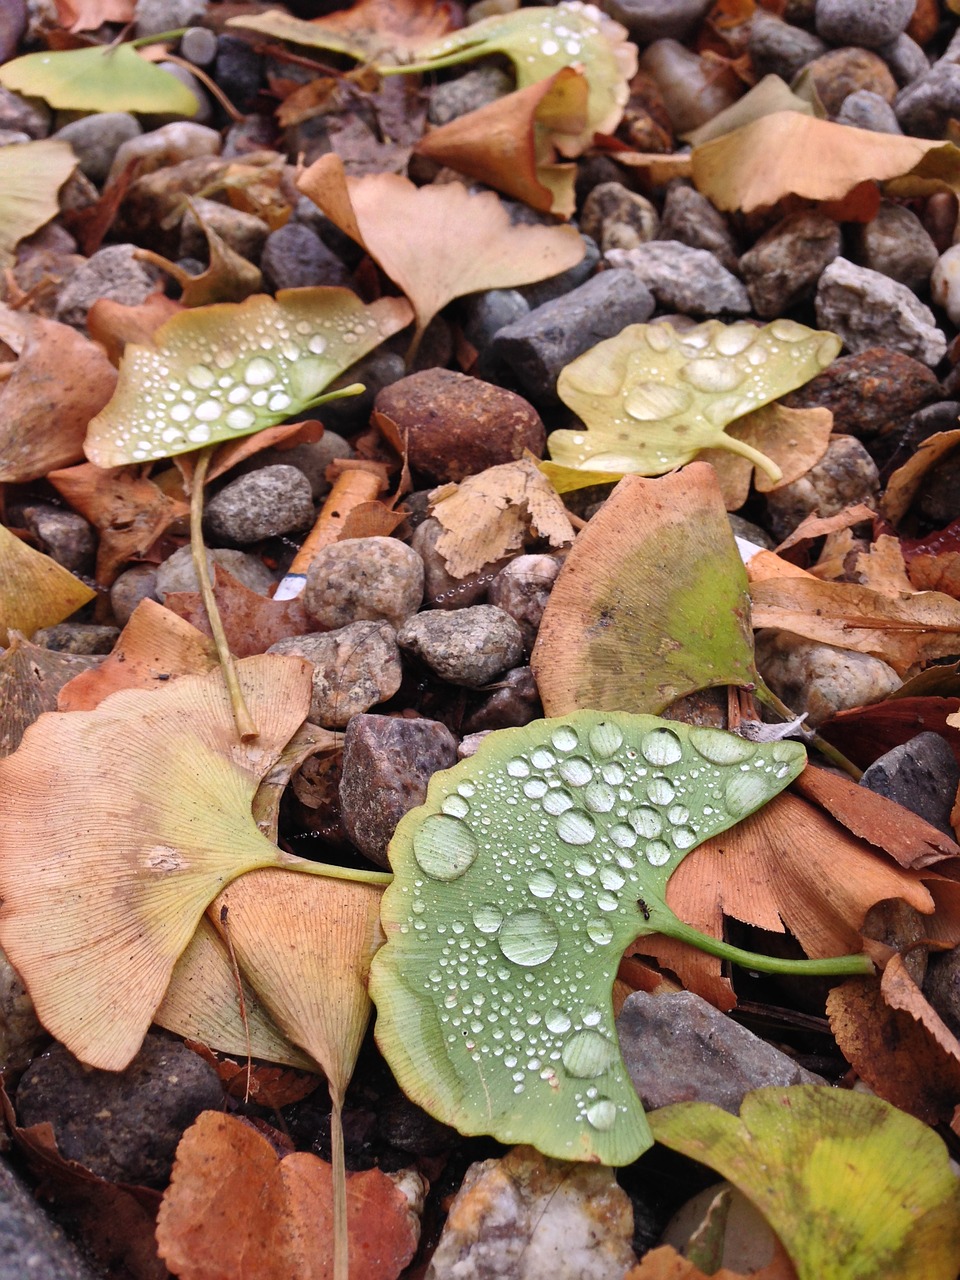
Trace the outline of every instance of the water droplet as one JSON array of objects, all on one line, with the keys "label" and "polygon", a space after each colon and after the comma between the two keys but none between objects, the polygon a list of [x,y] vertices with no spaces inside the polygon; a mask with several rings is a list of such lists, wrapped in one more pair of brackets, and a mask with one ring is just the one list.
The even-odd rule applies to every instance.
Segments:
[{"label": "water droplet", "polygon": [[671,807],[668,811],[667,816],[669,821],[674,824],[681,825],[687,823],[689,819],[689,810],[686,806],[677,804]]},{"label": "water droplet", "polygon": [[576,845],[585,845],[591,843],[596,835],[596,829],[594,821],[586,811],[576,809],[570,809],[558,818],[556,826],[557,835],[567,844]]},{"label": "water droplet", "polygon": [[770,788],[763,775],[758,773],[737,774],[728,781],[724,790],[724,803],[731,816],[738,817],[743,816],[762,805],[770,797]]},{"label": "water droplet", "polygon": [[611,762],[602,766],[601,770],[601,774],[605,782],[613,786],[619,786],[624,782],[625,776],[625,771],[619,763],[615,762]]},{"label": "water droplet", "polygon": [[600,1032],[589,1028],[575,1033],[566,1040],[561,1050],[561,1060],[568,1073],[577,1079],[592,1079],[602,1074],[615,1059],[616,1050],[613,1044]]},{"label": "water droplet", "polygon": [[529,764],[521,758],[516,758],[511,760],[507,763],[506,770],[509,776],[516,778],[525,778],[529,776],[530,772]]},{"label": "water droplet", "polygon": [[255,357],[249,361],[243,376],[247,386],[264,386],[272,381],[276,375],[277,370],[273,362],[263,357]]},{"label": "water droplet", "polygon": [[801,342],[811,336],[811,330],[791,320],[782,318],[773,322],[770,327],[770,332],[777,340],[793,343]]},{"label": "water droplet", "polygon": [[327,341],[321,334],[314,334],[309,340],[307,344],[309,351],[317,356],[321,354],[327,349]]},{"label": "water droplet", "polygon": [[216,374],[208,367],[204,365],[194,365],[187,370],[186,378],[190,385],[198,389],[206,389],[212,386],[216,379]]},{"label": "water droplet", "polygon": [[688,361],[679,371],[682,378],[698,390],[710,393],[730,392],[740,385],[746,376],[746,370],[738,365],[735,361],[721,357],[712,358],[706,357]]},{"label": "water droplet", "polygon": [[447,815],[457,818],[463,818],[467,817],[470,811],[470,807],[467,801],[463,797],[458,794],[453,794],[444,798],[440,806],[442,812]]},{"label": "water droplet", "polygon": [[591,876],[596,872],[597,868],[596,863],[589,858],[581,855],[574,860],[574,868],[578,875]]},{"label": "water droplet", "polygon": [[529,891],[536,897],[544,900],[552,897],[557,889],[557,883],[554,877],[548,870],[538,870],[531,875],[527,883]]},{"label": "water droplet", "polygon": [[653,839],[661,834],[663,827],[662,817],[655,810],[644,807],[639,807],[631,810],[627,815],[627,819],[631,826],[638,835],[646,839]]},{"label": "water droplet", "polygon": [[605,1098],[599,1098],[587,1108],[586,1115],[587,1120],[592,1127],[601,1132],[609,1130],[615,1124],[617,1109],[615,1103]]},{"label": "water droplet", "polygon": [[503,955],[515,964],[525,967],[536,967],[548,961],[556,950],[559,943],[559,932],[552,920],[535,910],[523,910],[508,917],[499,930],[497,942]]},{"label": "water droplet", "polygon": [[274,394],[270,399],[268,406],[271,412],[281,413],[287,410],[290,406],[292,402],[290,396],[282,392]]},{"label": "water droplet", "polygon": [[605,946],[610,943],[613,937],[613,930],[608,921],[601,919],[591,919],[586,926],[586,931],[591,940],[599,946]]},{"label": "water droplet", "polygon": [[[588,736],[591,750],[598,757],[604,759],[613,755],[623,744],[623,733],[615,723],[606,720],[591,729]],[[607,781],[614,781],[608,777]]]},{"label": "water droplet", "polygon": [[529,780],[523,784],[523,792],[526,797],[532,799],[540,799],[545,795],[548,789],[548,785],[544,779],[540,778],[535,778]]},{"label": "water droplet", "polygon": [[191,416],[191,411],[189,407],[183,404],[176,404],[169,410],[169,417],[175,422],[185,423]]},{"label": "water droplet", "polygon": [[593,779],[593,769],[589,762],[582,757],[571,757],[559,763],[557,771],[562,779],[571,785],[577,787],[584,786]]},{"label": "water droplet", "polygon": [[604,888],[612,891],[616,891],[623,887],[625,879],[620,873],[610,866],[605,866],[600,869],[599,879]]},{"label": "water droplet", "polygon": [[657,766],[664,766],[675,763],[682,758],[682,747],[679,739],[675,733],[668,729],[657,729],[645,735],[641,743],[641,751],[646,760],[650,763]]},{"label": "water droplet", "polygon": [[229,411],[226,416],[226,425],[233,430],[248,430],[253,427],[256,421],[255,415],[251,410],[244,408],[236,408]]},{"label": "water droplet", "polygon": [[551,751],[541,747],[533,751],[531,755],[531,761],[534,766],[539,769],[548,769],[553,767],[556,762],[555,757]]},{"label": "water droplet", "polygon": [[653,778],[647,787],[647,796],[651,803],[659,805],[666,805],[672,802],[676,795],[676,788],[665,778]]},{"label": "water droplet", "polygon": [[632,828],[622,824],[616,824],[610,828],[609,833],[610,837],[616,845],[623,849],[631,848],[637,843],[637,834]]},{"label": "water droplet", "polygon": [[664,842],[655,840],[648,843],[645,849],[645,855],[649,863],[653,866],[661,866],[666,864],[670,859],[672,852],[668,846]]},{"label": "water droplet", "polygon": [[624,408],[631,417],[638,421],[650,422],[672,417],[688,409],[692,399],[691,393],[682,387],[668,385],[648,380],[631,387],[623,399]]},{"label": "water droplet", "polygon": [[596,900],[596,905],[600,910],[608,912],[617,910],[619,903],[619,899],[613,894],[605,891],[598,894]]},{"label": "water droplet", "polygon": [[568,792],[557,788],[547,791],[543,798],[542,804],[543,810],[552,816],[559,816],[573,807],[573,801]]},{"label": "water droplet", "polygon": [[229,391],[226,398],[229,403],[235,405],[245,404],[250,397],[251,393],[249,388],[244,385],[238,385]]},{"label": "water droplet", "polygon": [[574,750],[579,744],[579,738],[577,734],[571,727],[564,725],[556,729],[551,736],[551,743],[557,750],[567,752]]},{"label": "water droplet", "polygon": [[751,758],[756,753],[756,745],[732,733],[710,728],[693,728],[690,732],[690,742],[699,754],[710,763],[721,765],[740,763]]},{"label": "water droplet", "polygon": [[501,926],[503,919],[503,911],[494,904],[484,904],[473,911],[473,921],[477,929],[486,934],[495,934]]},{"label": "water droplet", "polygon": [[771,754],[773,759],[779,763],[786,763],[793,765],[805,756],[804,748],[798,743],[783,740],[772,744]]},{"label": "water droplet", "polygon": [[433,814],[425,819],[413,839],[414,856],[421,869],[432,878],[443,881],[452,881],[464,874],[478,857],[479,849],[475,837],[465,824],[454,816]]},{"label": "water droplet", "polygon": [[206,443],[210,437],[210,429],[206,424],[192,427],[187,433],[187,438],[192,442],[198,444]]},{"label": "water droplet", "polygon": [[596,781],[589,784],[584,790],[583,797],[587,808],[596,813],[605,813],[612,810],[616,801],[616,793],[607,783]]},{"label": "water droplet", "polygon": [[693,830],[687,827],[679,826],[672,831],[671,836],[675,847],[679,850],[686,850],[692,848],[697,842],[697,835]]},{"label": "water droplet", "polygon": [[757,329],[747,324],[733,324],[724,327],[717,333],[714,339],[714,347],[723,356],[735,356],[742,353],[753,343],[757,336]]},{"label": "water droplet", "polygon": [[545,1024],[548,1030],[555,1034],[563,1034],[569,1030],[571,1025],[571,1020],[566,1013],[558,1009],[554,1009],[549,1012],[545,1019]]}]

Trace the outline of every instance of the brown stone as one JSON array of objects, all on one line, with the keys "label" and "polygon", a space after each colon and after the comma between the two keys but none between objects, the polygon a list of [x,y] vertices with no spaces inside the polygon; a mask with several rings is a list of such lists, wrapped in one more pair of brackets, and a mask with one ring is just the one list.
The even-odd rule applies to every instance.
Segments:
[{"label": "brown stone", "polygon": [[830,115],[837,115],[846,96],[858,90],[867,90],[877,94],[890,104],[897,94],[897,84],[887,65],[877,54],[861,48],[847,47],[832,50],[807,64],[805,69],[812,78],[823,103]]},{"label": "brown stone", "polygon": [[475,378],[438,367],[411,375],[379,391],[374,406],[373,421],[400,452],[407,444],[411,469],[426,482],[458,482],[489,467],[520,459],[526,450],[541,458],[545,444],[545,428],[535,409],[520,395]]}]

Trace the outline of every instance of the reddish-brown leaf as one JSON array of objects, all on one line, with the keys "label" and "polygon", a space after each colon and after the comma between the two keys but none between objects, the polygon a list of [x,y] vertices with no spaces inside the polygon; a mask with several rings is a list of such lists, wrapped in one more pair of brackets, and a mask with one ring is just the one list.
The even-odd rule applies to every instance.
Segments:
[{"label": "reddish-brown leaf", "polygon": [[[237,580],[220,566],[215,566],[215,595],[230,648],[235,655],[243,657],[264,653],[268,647],[283,638],[305,634],[317,628],[308,619],[300,599],[277,601],[258,594]],[[180,592],[167,595],[164,606],[207,635],[212,635],[203,602],[198,592]]]}]

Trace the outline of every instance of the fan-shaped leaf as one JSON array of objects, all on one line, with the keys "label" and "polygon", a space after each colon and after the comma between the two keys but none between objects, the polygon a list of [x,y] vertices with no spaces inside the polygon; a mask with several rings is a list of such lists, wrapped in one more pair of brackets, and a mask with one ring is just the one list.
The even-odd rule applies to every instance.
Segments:
[{"label": "fan-shaped leaf", "polygon": [[631,1162],[651,1143],[643,1112],[619,1053],[611,1004],[612,985],[621,953],[637,934],[670,928],[663,895],[668,877],[689,850],[770,800],[804,767],[804,749],[795,743],[754,744],[727,733],[639,716],[585,711],[492,734],[469,759],[431,779],[425,804],[402,818],[389,848],[396,879],[383,896],[382,918],[388,941],[373,960],[371,992],[378,1009],[377,1042],[405,1092],[434,1115],[467,1134],[490,1133],[505,1143],[529,1142],[547,1155],[619,1165]]},{"label": "fan-shaped leaf", "polygon": [[96,592],[51,558],[35,550],[19,539],[4,526],[0,524],[0,644],[6,644],[8,630],[17,630],[29,638],[38,628],[59,623],[96,596]]},{"label": "fan-shaped leaf", "polygon": [[68,143],[50,139],[0,147],[0,265],[10,265],[18,242],[41,227],[59,212],[57,192],[76,166],[76,156]]},{"label": "fan-shaped leaf", "polygon": [[[660,475],[692,459],[702,448],[721,447],[750,459],[776,482],[782,477],[778,466],[743,440],[724,434],[726,425],[807,382],[830,364],[843,345],[834,334],[812,330],[785,318],[759,329],[742,322],[727,326],[714,319],[681,332],[666,323],[627,326],[620,334],[591,348],[563,369],[557,383],[558,396],[585,422],[587,430],[558,429],[547,438],[553,462],[576,470]],[[629,266],[629,250],[624,252],[624,264]]]},{"label": "fan-shaped leaf", "polygon": [[128,345],[123,356],[116,393],[103,411],[91,422],[85,445],[86,456],[99,467],[112,467],[179,454],[205,445],[242,436],[275,424],[317,403],[324,389],[347,368],[410,321],[410,308],[402,299],[385,298],[366,306],[348,289],[321,287],[280,291],[276,298],[258,295],[238,304],[218,304],[175,315],[155,332],[153,345]]},{"label": "fan-shaped leaf", "polygon": [[193,116],[199,107],[196,96],[174,76],[141,57],[130,42],[116,45],[27,54],[0,67],[0,85],[23,94],[43,98],[53,107],[84,111],[125,111]]}]

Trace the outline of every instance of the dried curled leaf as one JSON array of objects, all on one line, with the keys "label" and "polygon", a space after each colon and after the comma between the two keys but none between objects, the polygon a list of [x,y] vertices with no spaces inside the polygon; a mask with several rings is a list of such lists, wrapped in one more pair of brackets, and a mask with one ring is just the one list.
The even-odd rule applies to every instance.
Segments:
[{"label": "dried curled leaf", "polygon": [[0,66],[0,85],[26,95],[44,98],[52,107],[91,112],[120,111],[175,114],[181,116],[195,116],[199,105],[196,96],[174,76],[139,55],[131,43],[28,54]]},{"label": "dried curled leaf", "polygon": [[363,61],[408,55],[426,40],[440,38],[453,28],[452,5],[445,0],[360,0],[351,7],[308,20],[298,18],[280,9],[228,19],[227,25],[254,31],[309,48],[327,49]]},{"label": "dried curled leaf", "polygon": [[366,306],[347,288],[320,287],[279,291],[276,298],[258,295],[238,304],[218,304],[178,314],[155,331],[153,345],[129,345],[124,352],[116,393],[103,411],[91,422],[85,445],[86,456],[98,467],[111,467],[183,453],[211,443],[233,439],[276,424],[316,403],[325,388],[351,365],[410,321],[410,309],[402,299],[384,298]]},{"label": "dried curled leaf", "polygon": [[[20,240],[36,231],[59,212],[57,192],[76,167],[76,155],[68,143],[53,138],[0,147],[0,267],[12,263],[15,249]],[[0,68],[0,83],[4,83],[2,75],[6,68]]]},{"label": "dried curled leaf", "polygon": [[793,409],[775,402],[746,415],[730,425],[726,431],[729,436],[746,443],[771,460],[781,473],[781,480],[775,484],[767,473],[749,459],[728,449],[711,449],[700,451],[699,460],[710,463],[716,471],[728,512],[738,510],[747,499],[752,481],[760,493],[794,482],[806,474],[826,453],[833,426],[833,413],[825,408]]},{"label": "dried curled leaf", "polygon": [[725,426],[811,380],[832,362],[843,344],[834,334],[812,330],[789,319],[779,319],[760,329],[745,323],[725,325],[714,319],[681,332],[665,322],[628,326],[616,337],[597,344],[562,370],[557,385],[558,396],[584,421],[587,431],[564,429],[552,432],[547,441],[554,463],[574,470],[660,475],[694,458],[700,450],[710,447],[724,448],[751,460],[776,483],[782,479],[780,468],[746,441],[725,433]]}]

